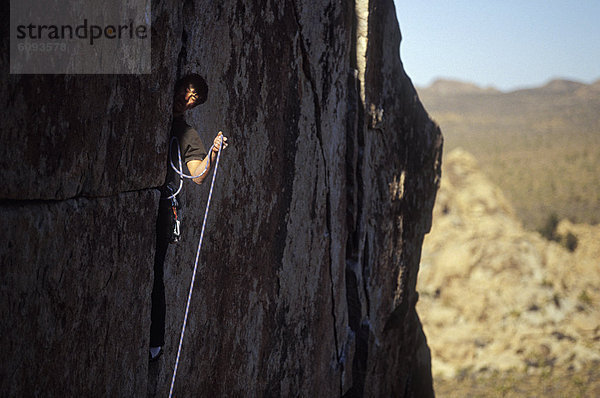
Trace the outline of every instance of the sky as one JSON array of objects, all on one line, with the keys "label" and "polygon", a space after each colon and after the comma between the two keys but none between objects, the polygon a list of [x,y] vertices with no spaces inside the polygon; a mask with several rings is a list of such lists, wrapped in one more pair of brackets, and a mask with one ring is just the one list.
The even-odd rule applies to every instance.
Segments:
[{"label": "sky", "polygon": [[394,0],[402,37],[400,48],[401,58],[407,73],[416,86],[427,86],[437,78],[447,78],[475,83],[483,87],[491,86],[506,91],[518,88],[539,86],[554,78],[563,78],[591,84],[600,78],[600,0],[406,0]]}]

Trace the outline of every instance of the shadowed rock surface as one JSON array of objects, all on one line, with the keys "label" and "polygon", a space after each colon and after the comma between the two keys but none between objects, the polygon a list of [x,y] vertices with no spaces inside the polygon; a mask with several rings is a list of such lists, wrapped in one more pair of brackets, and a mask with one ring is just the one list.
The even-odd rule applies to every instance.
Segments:
[{"label": "shadowed rock surface", "polygon": [[427,116],[399,59],[400,34],[392,0],[350,3],[301,1],[272,2],[154,2],[152,12],[152,74],[147,76],[8,76],[8,39],[2,38],[0,54],[5,81],[0,92],[6,111],[2,118],[2,227],[1,344],[6,353],[0,369],[1,390],[9,395],[128,396],[165,396],[168,392],[208,188],[186,182],[183,194],[184,238],[169,248],[165,270],[167,297],[167,339],[162,360],[148,365],[147,356],[154,233],[159,186],[164,179],[173,84],[183,73],[194,72],[204,75],[210,88],[208,101],[187,117],[207,143],[222,129],[232,142],[222,157],[205,237],[175,390],[175,396],[372,396],[423,397],[432,395],[429,350],[415,310],[417,274],[423,236],[430,229],[431,213],[439,180],[442,139],[439,129]]}]

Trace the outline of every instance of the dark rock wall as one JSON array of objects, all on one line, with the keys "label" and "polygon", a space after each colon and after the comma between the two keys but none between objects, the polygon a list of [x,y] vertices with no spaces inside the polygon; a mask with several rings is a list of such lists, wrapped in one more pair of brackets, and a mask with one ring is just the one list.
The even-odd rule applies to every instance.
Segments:
[{"label": "dark rock wall", "polygon": [[[5,109],[2,119],[2,227],[1,346],[8,350],[0,369],[0,390],[12,395],[55,395],[163,396],[168,393],[209,184],[197,186],[187,181],[183,192],[184,239],[169,248],[165,270],[167,297],[167,351],[158,363],[147,365],[147,353],[157,188],[163,180],[173,83],[180,75],[193,71],[205,75],[210,88],[208,102],[192,111],[188,118],[207,143],[221,129],[232,143],[222,156],[197,277],[175,390],[177,396],[426,396],[432,394],[427,346],[415,310],[415,285],[423,235],[429,230],[431,212],[440,174],[441,135],[420,104],[397,55],[400,37],[392,0],[367,2],[299,1],[154,2],[152,12],[152,76],[8,76],[8,40],[3,37],[0,55],[5,81],[0,90]],[[368,14],[366,65],[357,55],[357,9]]]},{"label": "dark rock wall", "polygon": [[11,201],[2,203],[2,225],[0,229],[2,276],[0,285],[1,311],[0,340],[7,354],[1,365],[1,396],[133,396],[146,389],[147,375],[142,372],[147,366],[147,333],[149,313],[149,282],[152,277],[153,252],[145,249],[153,243],[152,225],[148,221],[156,210],[157,194],[146,190],[101,198],[81,198],[52,202]]},{"label": "dark rock wall", "polygon": [[[422,365],[422,359],[411,360],[424,338],[415,309],[417,298],[416,283],[423,236],[431,228],[431,210],[439,182],[440,172],[442,139],[439,129],[429,118],[418,99],[413,86],[406,74],[398,57],[390,55],[392,49],[399,47],[401,37],[392,2],[369,2],[369,27],[365,84],[365,106],[368,114],[365,145],[369,166],[363,171],[366,191],[373,195],[366,208],[365,220],[362,225],[366,233],[363,274],[367,273],[366,290],[370,296],[378,299],[367,307],[371,328],[366,383],[372,396],[428,396],[426,376],[430,364]],[[379,123],[379,114],[383,110],[383,123]],[[389,373],[397,375],[396,379],[389,379]]]}]

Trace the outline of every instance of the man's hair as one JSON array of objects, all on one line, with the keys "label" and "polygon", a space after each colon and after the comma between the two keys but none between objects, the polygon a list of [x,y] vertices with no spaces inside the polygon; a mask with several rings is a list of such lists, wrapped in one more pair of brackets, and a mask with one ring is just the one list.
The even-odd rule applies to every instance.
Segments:
[{"label": "man's hair", "polygon": [[175,87],[175,96],[183,89],[187,88],[191,84],[196,91],[198,95],[198,99],[197,100],[192,108],[203,103],[207,101],[208,88],[207,84],[204,78],[197,74],[188,74],[176,82]]}]

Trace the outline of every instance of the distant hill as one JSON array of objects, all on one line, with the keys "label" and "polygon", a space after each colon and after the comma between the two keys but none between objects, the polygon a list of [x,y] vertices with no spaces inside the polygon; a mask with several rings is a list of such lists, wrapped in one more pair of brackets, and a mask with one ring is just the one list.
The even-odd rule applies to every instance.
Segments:
[{"label": "distant hill", "polygon": [[575,222],[593,224],[600,223],[600,80],[590,85],[566,80],[553,80],[542,86],[507,92],[502,92],[492,88],[482,88],[473,84],[448,80],[438,80],[428,87],[416,89],[429,114],[439,123],[445,138],[445,151],[462,146],[478,159],[484,172],[503,190],[527,228],[532,229],[540,228],[552,213]]},{"label": "distant hill", "polygon": [[472,83],[443,79],[438,79],[431,84],[427,89],[430,94],[440,95],[463,94],[495,93],[499,92],[496,88],[482,88]]},{"label": "distant hill", "polygon": [[545,85],[539,88],[534,88],[530,90],[534,92],[555,93],[568,93],[572,92],[587,86],[585,84],[578,82],[560,79],[556,79],[550,81]]}]

